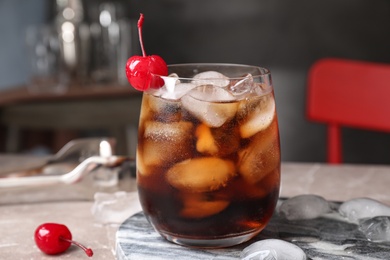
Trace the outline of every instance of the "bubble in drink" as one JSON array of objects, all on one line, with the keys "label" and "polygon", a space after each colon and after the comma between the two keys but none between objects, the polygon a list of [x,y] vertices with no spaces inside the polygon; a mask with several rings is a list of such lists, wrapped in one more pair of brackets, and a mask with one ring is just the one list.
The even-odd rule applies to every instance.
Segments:
[{"label": "bubble in drink", "polygon": [[347,201],[341,204],[339,208],[339,213],[350,221],[356,223],[357,223],[359,219],[372,218],[378,216],[390,216],[390,207],[376,200],[367,198],[356,198]]},{"label": "bubble in drink", "polygon": [[313,219],[321,216],[332,211],[329,202],[322,197],[315,195],[308,194],[306,195],[299,195],[291,198],[283,202],[279,208],[279,213],[287,219],[290,220],[294,220]]},{"label": "bubble in drink", "polygon": [[192,157],[192,134],[193,124],[185,121],[168,123],[148,121],[144,123],[143,140],[143,146],[138,149],[137,164],[139,173],[147,175],[153,173],[153,171],[147,168],[165,165],[169,165],[182,160]]},{"label": "bubble in drink", "polygon": [[[176,122],[180,121],[180,117],[174,112],[180,110],[181,105],[178,101],[164,99],[151,95],[144,99],[144,110],[141,111],[140,120],[146,121],[152,119],[149,121],[168,122]],[[159,118],[151,118],[151,116],[156,116]]]},{"label": "bubble in drink", "polygon": [[[280,181],[280,149],[278,128],[272,86],[261,86],[262,82],[251,72],[253,76],[231,79],[213,69],[202,72],[198,66],[185,71],[179,64],[176,71],[180,79],[172,78],[170,83],[157,91],[152,89],[144,92],[143,97],[138,135],[137,162],[137,181],[140,200],[146,217],[156,230],[163,236],[169,240],[187,245],[213,247],[232,245],[246,241],[260,232],[270,220],[278,200]],[[176,93],[184,84],[188,84],[186,90]],[[230,74],[232,65],[227,65],[225,68]],[[237,75],[245,75],[249,73],[241,72]],[[263,87],[264,91],[255,90]],[[216,69],[224,68],[219,65]],[[231,86],[236,88],[234,93]]]},{"label": "bubble in drink", "polygon": [[359,228],[361,232],[365,235],[368,240],[375,242],[390,242],[390,216],[378,216],[373,218],[363,219],[359,221]]},{"label": "bubble in drink", "polygon": [[262,240],[254,243],[250,245],[243,250],[240,255],[240,260],[305,260],[307,259],[306,255],[303,250],[294,244],[282,240],[274,239],[265,239],[267,240]]}]

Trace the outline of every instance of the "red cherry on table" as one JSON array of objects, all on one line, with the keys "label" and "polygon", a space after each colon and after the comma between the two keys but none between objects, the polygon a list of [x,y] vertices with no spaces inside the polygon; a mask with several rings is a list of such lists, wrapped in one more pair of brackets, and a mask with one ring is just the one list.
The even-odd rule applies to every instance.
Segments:
[{"label": "red cherry on table", "polygon": [[41,251],[47,254],[52,255],[63,253],[65,251],[73,244],[83,249],[90,258],[93,254],[93,251],[89,248],[87,248],[79,243],[72,240],[72,235],[69,229],[65,225],[54,223],[44,223],[37,227],[34,234],[35,243]]},{"label": "red cherry on table", "polygon": [[147,90],[149,87],[156,88],[162,87],[164,83],[162,79],[154,77],[153,74],[164,76],[168,75],[168,70],[167,65],[161,57],[157,55],[153,55],[147,56],[145,52],[144,47],[142,35],[142,29],[144,18],[143,14],[141,13],[137,24],[138,28],[140,43],[143,55],[144,56],[133,56],[129,58],[126,64],[126,72],[127,78],[130,84],[136,89],[142,91]]}]

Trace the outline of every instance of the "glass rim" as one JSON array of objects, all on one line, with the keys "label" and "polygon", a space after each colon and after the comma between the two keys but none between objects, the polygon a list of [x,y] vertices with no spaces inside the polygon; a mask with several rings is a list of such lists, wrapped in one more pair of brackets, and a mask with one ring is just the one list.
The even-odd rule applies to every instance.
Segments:
[{"label": "glass rim", "polygon": [[[271,76],[271,72],[268,68],[254,65],[241,64],[237,63],[176,63],[167,65],[168,66],[168,70],[173,67],[195,67],[193,68],[200,67],[212,66],[217,67],[229,67],[246,68],[250,68],[255,70],[259,72],[259,74],[252,75],[252,78],[256,78],[269,77]],[[240,80],[246,78],[246,75],[231,77],[227,75],[224,75],[227,77],[223,80]],[[189,77],[182,77],[178,74],[178,79],[189,80],[194,80],[193,78]],[[164,78],[165,77],[169,77],[169,75],[163,76],[159,74],[151,73],[151,75]],[[223,79],[219,78],[215,78],[211,77],[206,79],[211,80],[221,80]]]}]

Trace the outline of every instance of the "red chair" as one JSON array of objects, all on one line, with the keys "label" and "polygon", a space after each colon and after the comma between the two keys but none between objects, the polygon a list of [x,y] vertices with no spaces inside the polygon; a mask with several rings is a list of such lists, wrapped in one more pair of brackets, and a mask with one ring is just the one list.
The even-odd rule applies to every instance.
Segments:
[{"label": "red chair", "polygon": [[341,126],[370,130],[390,132],[390,64],[386,64],[331,58],[326,58],[319,60],[313,64],[308,73],[307,92],[307,116],[308,120],[327,124],[327,159],[328,163],[338,164],[343,162],[342,155],[342,145]]}]

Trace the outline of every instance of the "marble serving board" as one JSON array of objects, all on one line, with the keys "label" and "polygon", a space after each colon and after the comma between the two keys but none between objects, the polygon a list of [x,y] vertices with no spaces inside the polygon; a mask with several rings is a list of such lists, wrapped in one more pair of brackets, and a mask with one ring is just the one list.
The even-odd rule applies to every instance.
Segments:
[{"label": "marble serving board", "polygon": [[240,254],[243,249],[253,243],[260,240],[269,238],[280,239],[293,243],[303,249],[309,259],[347,259],[363,260],[390,259],[390,243],[377,243],[368,241],[365,237],[359,230],[357,225],[345,221],[336,213],[332,213],[322,217],[310,220],[289,221],[275,213],[267,227],[257,236],[251,240],[241,245],[223,249],[196,249],[180,246],[167,241],[156,232],[148,222],[142,212],[140,212],[127,219],[119,228],[117,232],[116,243],[116,253],[117,259],[122,260],[175,259],[196,260],[200,259],[205,260],[219,260],[240,259]]}]

